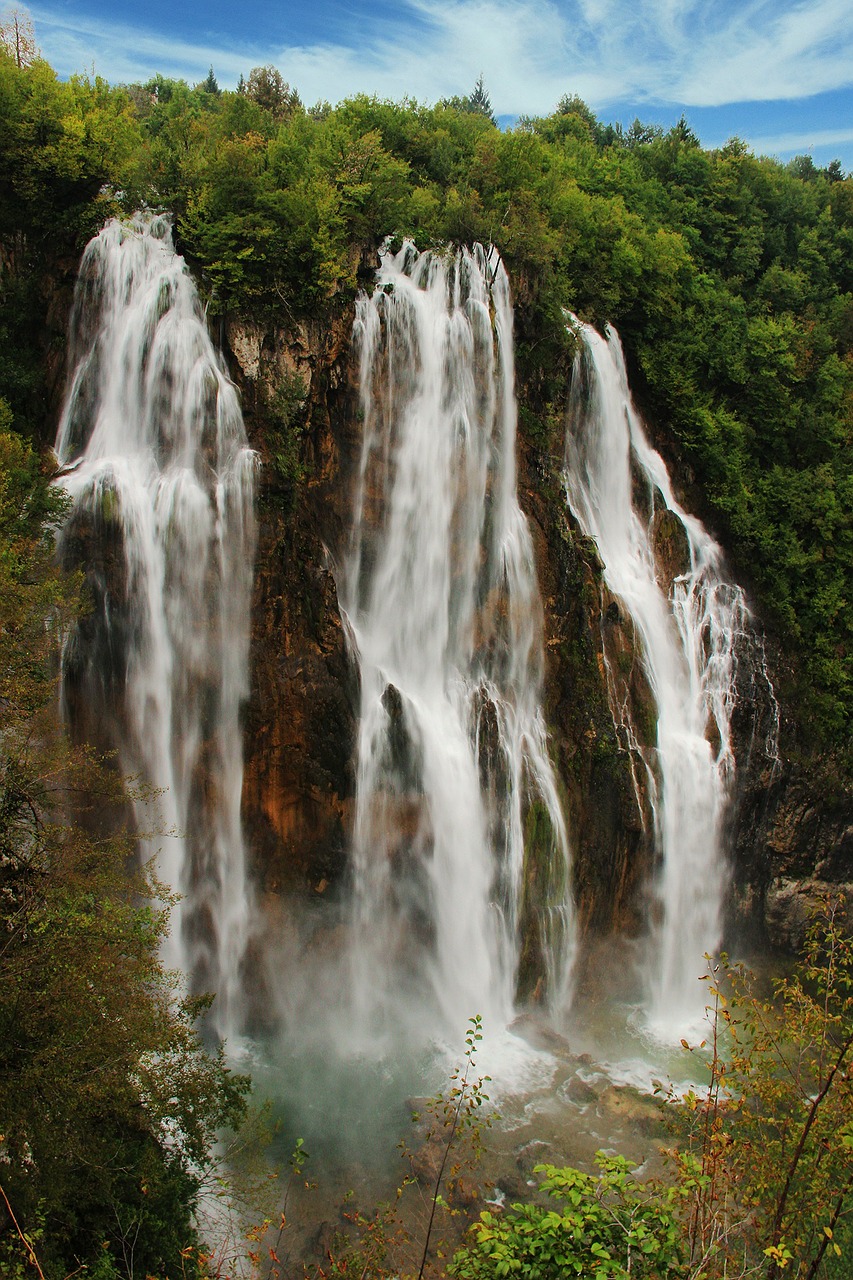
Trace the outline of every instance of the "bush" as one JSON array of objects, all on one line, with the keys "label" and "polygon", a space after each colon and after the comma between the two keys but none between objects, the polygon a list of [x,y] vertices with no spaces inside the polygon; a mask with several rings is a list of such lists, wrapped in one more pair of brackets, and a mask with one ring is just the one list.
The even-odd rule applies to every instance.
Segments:
[{"label": "bush", "polygon": [[574,1275],[590,1280],[621,1280],[628,1277],[652,1280],[685,1275],[679,1206],[686,1193],[683,1188],[640,1182],[632,1174],[630,1161],[599,1152],[596,1159],[600,1172],[596,1177],[575,1169],[541,1165],[533,1171],[542,1176],[540,1189],[548,1194],[551,1204],[514,1204],[502,1214],[485,1211],[471,1228],[469,1244],[455,1255],[450,1272],[461,1280],[503,1280],[504,1276],[536,1280],[563,1280]]}]

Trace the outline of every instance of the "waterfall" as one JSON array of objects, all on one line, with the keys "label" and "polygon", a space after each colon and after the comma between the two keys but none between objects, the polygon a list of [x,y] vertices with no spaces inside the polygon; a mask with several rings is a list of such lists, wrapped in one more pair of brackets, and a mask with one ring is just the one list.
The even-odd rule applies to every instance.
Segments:
[{"label": "waterfall", "polygon": [[353,860],[356,937],[354,994],[365,1026],[399,1018],[399,1009],[417,1009],[417,1024],[449,1028],[457,1038],[471,1014],[482,1013],[488,1025],[505,1025],[517,997],[559,1000],[569,971],[572,936],[568,840],[540,702],[543,663],[542,622],[530,530],[517,502],[515,465],[516,421],[511,303],[506,272],[495,250],[421,255],[407,242],[396,255],[384,251],[373,295],[359,298],[355,325],[364,426],[350,547],[339,594],[361,681]]},{"label": "waterfall", "polygon": [[[96,606],[64,646],[64,699],[73,723],[76,711],[98,727],[99,739],[116,745],[122,771],[159,790],[159,834],[142,836],[144,856],[157,858],[157,875],[180,898],[173,908],[165,961],[186,972],[192,990],[216,992],[212,1018],[220,1035],[238,1028],[241,976],[252,911],[240,820],[242,777],[241,707],[248,694],[249,621],[255,536],[253,506],[255,456],[248,447],[237,393],[211,343],[193,282],[181,257],[174,252],[167,218],[137,215],[131,222],[111,221],[89,244],[82,259],[71,322],[69,380],[56,446],[71,507],[61,539],[62,555],[85,571]],[[140,833],[152,827],[151,806],[135,803],[135,823]]]},{"label": "waterfall", "polygon": [[721,937],[721,908],[726,882],[724,831],[735,767],[731,728],[739,648],[748,631],[749,615],[742,590],[725,577],[721,550],[699,521],[686,513],[676,501],[664,461],[650,445],[631,398],[620,341],[611,327],[606,338],[573,319],[571,326],[579,341],[573,377],[565,455],[565,483],[569,505],[583,532],[595,539],[602,560],[605,586],[631,617],[637,650],[654,707],[656,733],[645,736],[605,644],[604,651],[614,719],[631,756],[640,807],[651,811],[655,852],[660,862],[647,968],[650,1024],[664,1034],[678,1033],[702,1012],[707,994],[699,982],[705,953],[717,950]]}]

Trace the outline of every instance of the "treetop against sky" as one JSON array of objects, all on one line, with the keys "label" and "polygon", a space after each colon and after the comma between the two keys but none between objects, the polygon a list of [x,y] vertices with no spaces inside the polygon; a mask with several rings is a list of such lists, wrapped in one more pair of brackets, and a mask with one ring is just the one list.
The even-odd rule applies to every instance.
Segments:
[{"label": "treetop against sky", "polygon": [[705,146],[720,145],[736,133],[757,151],[786,158],[808,151],[819,165],[837,157],[846,171],[853,170],[853,7],[848,0],[393,0],[202,0],[149,0],[144,7],[128,0],[42,0],[29,6],[42,52],[61,75],[93,70],[113,82],[144,81],[157,73],[198,82],[212,65],[221,87],[232,87],[256,65],[274,63],[307,104],[363,92],[397,100],[408,96],[427,102],[469,92],[481,72],[497,117],[506,125],[519,116],[549,113],[564,94],[579,94],[603,120],[671,125],[683,112]]}]

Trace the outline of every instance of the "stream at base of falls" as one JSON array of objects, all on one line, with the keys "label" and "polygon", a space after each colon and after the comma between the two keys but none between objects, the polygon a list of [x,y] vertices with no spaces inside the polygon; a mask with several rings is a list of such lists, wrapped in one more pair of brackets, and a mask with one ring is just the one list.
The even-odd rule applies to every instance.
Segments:
[{"label": "stream at base of falls", "polygon": [[[490,1204],[529,1199],[538,1183],[533,1167],[544,1162],[594,1172],[597,1151],[624,1155],[645,1176],[665,1172],[664,1150],[672,1141],[656,1080],[681,1092],[706,1083],[699,1061],[683,1049],[654,1041],[643,1027],[642,1007],[591,1001],[558,1034],[540,1015],[520,1014],[508,1028],[486,1028],[477,1049],[473,1078],[491,1076],[481,1085],[489,1100],[475,1113],[482,1130],[482,1154],[475,1160],[464,1134],[455,1144],[441,1191],[455,1213],[440,1212],[435,1231],[446,1257],[459,1244],[469,1222]],[[351,1241],[358,1235],[353,1215],[374,1216],[378,1206],[390,1205],[401,1228],[402,1254],[416,1270],[443,1143],[429,1136],[437,1131],[429,1100],[450,1093],[453,1072],[464,1065],[464,1045],[433,1044],[418,1051],[405,1043],[382,1059],[365,1054],[343,1055],[335,1044],[245,1044],[237,1066],[251,1071],[261,1096],[269,1097],[278,1129],[270,1155],[282,1171],[268,1215],[277,1223],[282,1198],[288,1194],[287,1226],[279,1256],[289,1251],[294,1260],[322,1263],[335,1238]],[[291,1179],[288,1162],[300,1138],[308,1155],[301,1179]]]}]

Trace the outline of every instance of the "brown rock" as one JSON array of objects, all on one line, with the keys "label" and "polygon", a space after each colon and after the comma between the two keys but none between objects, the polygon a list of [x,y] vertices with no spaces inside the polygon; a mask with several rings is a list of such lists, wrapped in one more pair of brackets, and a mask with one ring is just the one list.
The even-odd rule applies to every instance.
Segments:
[{"label": "brown rock", "polygon": [[580,1077],[575,1074],[568,1083],[565,1090],[565,1094],[568,1099],[578,1105],[585,1105],[596,1100],[598,1095],[595,1089]]}]

